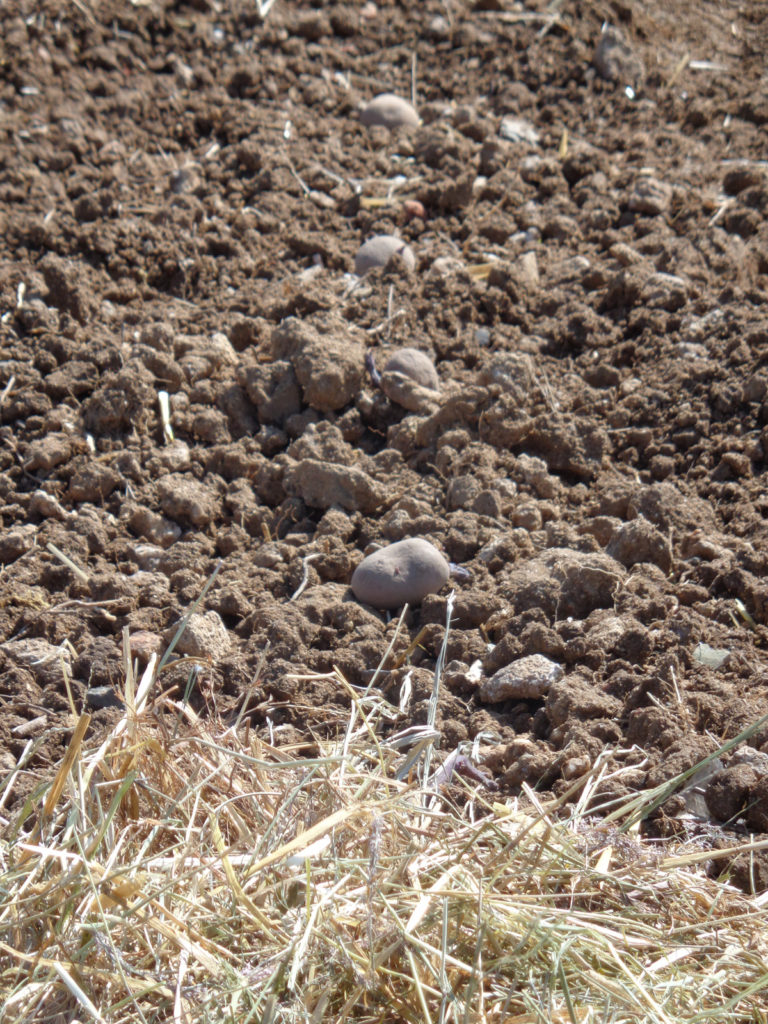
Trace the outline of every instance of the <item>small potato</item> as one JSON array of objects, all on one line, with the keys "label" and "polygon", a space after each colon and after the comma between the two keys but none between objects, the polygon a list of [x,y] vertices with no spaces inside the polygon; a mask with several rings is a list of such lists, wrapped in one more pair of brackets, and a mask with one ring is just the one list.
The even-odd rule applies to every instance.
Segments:
[{"label": "small potato", "polygon": [[425,352],[410,347],[406,347],[398,351],[391,356],[384,367],[384,373],[400,373],[410,378],[423,387],[437,392],[440,387],[440,382],[433,362]]},{"label": "small potato", "polygon": [[430,542],[419,538],[411,538],[394,543],[371,554],[360,563],[353,573],[351,587],[358,600],[380,609],[394,609],[406,603],[416,604],[429,594],[438,592],[450,577],[450,564]]},{"label": "small potato", "polygon": [[409,271],[415,269],[415,257],[412,250],[403,239],[393,235],[377,235],[365,242],[359,249],[355,257],[355,272],[360,278],[373,268],[386,266],[393,255],[398,254]]},{"label": "small potato", "polygon": [[409,221],[415,218],[426,219],[426,211],[421,201],[411,199],[404,201],[402,208],[405,219]]},{"label": "small potato", "polygon": [[366,127],[383,126],[390,130],[401,127],[417,127],[421,122],[414,107],[406,100],[394,94],[386,93],[377,96],[360,110],[360,120]]}]

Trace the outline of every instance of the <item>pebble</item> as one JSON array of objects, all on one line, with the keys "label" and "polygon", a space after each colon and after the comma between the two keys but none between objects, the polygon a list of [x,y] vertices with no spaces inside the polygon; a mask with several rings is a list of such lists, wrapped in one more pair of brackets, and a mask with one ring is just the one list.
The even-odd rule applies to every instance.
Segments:
[{"label": "pebble", "polygon": [[547,695],[552,684],[565,675],[562,666],[540,654],[535,654],[521,658],[498,670],[493,676],[482,683],[478,691],[479,699],[487,703],[497,703],[510,699],[522,700],[529,699],[541,699]]},{"label": "pebble", "polygon": [[407,270],[411,271],[415,270],[415,258],[412,248],[402,239],[393,235],[377,235],[365,242],[359,249],[355,257],[355,274],[360,278],[372,269],[386,266],[395,254],[399,255]]},{"label": "pebble", "polygon": [[415,218],[426,219],[426,211],[421,201],[411,199],[405,201],[403,204],[403,212],[407,220],[411,220]]},{"label": "pebble", "polygon": [[102,709],[115,707],[120,708],[124,707],[124,703],[116,693],[112,686],[107,684],[89,688],[86,692],[86,702],[88,706],[94,709]]},{"label": "pebble", "polygon": [[419,116],[412,104],[406,100],[394,94],[386,93],[377,96],[360,110],[360,120],[365,127],[382,126],[390,130],[403,127],[418,127],[420,122]]},{"label": "pebble", "polygon": [[525,142],[536,147],[539,143],[540,137],[539,133],[531,122],[525,119],[512,116],[506,116],[502,119],[499,131],[501,138],[514,143],[518,143]]},{"label": "pebble", "polygon": [[[186,627],[174,649],[176,653],[203,659],[209,659],[216,663],[230,652],[232,645],[231,637],[218,613],[212,610],[205,613],[193,613],[188,619]],[[175,635],[179,624],[176,624],[165,632],[165,642],[170,643]]]},{"label": "pebble", "polygon": [[418,537],[400,541],[378,550],[365,558],[354,571],[351,582],[353,592],[358,600],[380,609],[394,609],[406,603],[417,604],[427,595],[438,592],[450,578],[450,568],[448,562],[430,542]]}]

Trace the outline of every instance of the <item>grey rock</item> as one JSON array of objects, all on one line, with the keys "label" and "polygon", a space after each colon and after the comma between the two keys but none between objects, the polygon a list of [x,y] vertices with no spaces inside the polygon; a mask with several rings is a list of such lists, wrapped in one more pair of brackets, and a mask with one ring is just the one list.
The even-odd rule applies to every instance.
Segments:
[{"label": "grey rock", "polygon": [[124,707],[124,703],[118,696],[112,686],[108,685],[101,685],[89,688],[86,692],[86,702],[88,706],[94,709],[101,709],[114,707],[119,708]]},{"label": "grey rock", "polygon": [[[207,659],[217,662],[227,655],[233,646],[231,637],[218,613],[212,610],[205,613],[194,613],[190,616],[185,629],[174,649],[178,653],[198,658]],[[175,635],[178,625],[167,630],[164,637],[169,644]]]},{"label": "grey rock", "polygon": [[478,691],[479,699],[487,703],[496,703],[510,699],[541,699],[547,695],[552,684],[562,677],[564,673],[562,666],[540,654],[534,654],[519,659],[497,671],[493,676],[482,683]]}]

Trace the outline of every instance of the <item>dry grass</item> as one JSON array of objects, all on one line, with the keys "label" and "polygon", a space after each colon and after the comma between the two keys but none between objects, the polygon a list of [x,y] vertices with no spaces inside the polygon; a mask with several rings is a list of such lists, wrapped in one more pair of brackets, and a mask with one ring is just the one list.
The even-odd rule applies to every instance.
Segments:
[{"label": "dry grass", "polygon": [[[308,759],[266,744],[247,729],[199,719],[188,706],[161,695],[153,663],[136,686],[128,670],[125,714],[97,749],[82,748],[88,716],[81,718],[59,772],[9,825],[0,844],[0,1021],[7,1022],[308,1022],[637,1022],[768,1021],[768,971],[765,899],[751,898],[701,872],[702,851],[657,849],[637,834],[638,803],[614,810],[611,822],[586,817],[584,810],[602,765],[576,786],[568,803],[539,804],[535,795],[495,802],[462,780],[437,796],[423,765],[431,731],[421,732],[422,753],[404,777],[402,745],[380,738],[393,710],[374,689],[350,693],[352,711],[345,736]],[[0,806],[7,802],[13,774],[0,792]]]}]

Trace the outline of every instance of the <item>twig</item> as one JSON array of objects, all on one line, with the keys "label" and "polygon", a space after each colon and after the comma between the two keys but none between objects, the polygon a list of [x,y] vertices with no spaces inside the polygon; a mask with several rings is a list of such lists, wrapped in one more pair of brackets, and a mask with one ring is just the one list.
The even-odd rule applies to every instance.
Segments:
[{"label": "twig", "polygon": [[89,578],[88,574],[63,552],[51,542],[48,542],[46,546],[48,551],[74,572],[83,583],[89,583]]},{"label": "twig", "polygon": [[320,551],[306,556],[302,561],[303,569],[303,574],[301,582],[298,587],[288,600],[288,604],[294,601],[301,595],[308,585],[309,579],[309,566],[311,562],[322,556]]},{"label": "twig", "polygon": [[15,375],[11,375],[11,376],[0,394],[0,406],[1,408],[4,402],[14,385],[16,380]]}]

